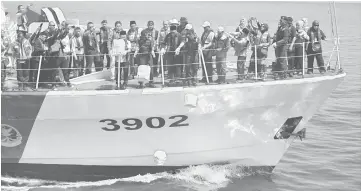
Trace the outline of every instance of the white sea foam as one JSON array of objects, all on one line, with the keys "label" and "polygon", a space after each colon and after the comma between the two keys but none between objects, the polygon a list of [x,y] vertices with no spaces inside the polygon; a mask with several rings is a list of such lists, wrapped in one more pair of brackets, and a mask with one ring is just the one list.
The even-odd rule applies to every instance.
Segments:
[{"label": "white sea foam", "polygon": [[[250,173],[244,173],[243,167],[232,165],[202,165],[198,166],[194,166],[180,170],[178,173],[174,174],[163,172],[163,173],[140,175],[132,177],[120,179],[113,179],[91,182],[61,182],[33,179],[29,179],[9,177],[2,177],[3,190],[28,191],[35,188],[39,188],[47,190],[60,189],[72,189],[88,187],[96,187],[109,186],[114,184],[123,182],[132,183],[150,183],[161,179],[176,182],[191,189],[204,190],[202,189],[212,190],[221,188],[227,186],[233,178],[241,178],[250,175]],[[13,185],[17,183],[17,187]]]}]

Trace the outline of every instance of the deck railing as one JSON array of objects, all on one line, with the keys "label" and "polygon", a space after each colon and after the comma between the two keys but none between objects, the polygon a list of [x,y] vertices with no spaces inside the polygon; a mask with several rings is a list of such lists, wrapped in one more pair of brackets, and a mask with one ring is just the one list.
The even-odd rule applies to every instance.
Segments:
[{"label": "deck railing", "polygon": [[[254,62],[254,72],[252,68],[247,74],[219,75],[217,76],[235,76],[245,78],[250,77],[247,79],[256,80],[263,80],[268,74],[275,75],[281,73],[287,74],[297,72],[301,72],[302,79],[305,75],[305,70],[314,69],[321,69],[318,67],[313,67],[311,68],[305,67],[305,64],[307,56],[315,56],[320,54],[331,53],[327,63],[324,67],[327,71],[331,70],[330,65],[333,53],[339,51],[339,39],[335,39],[332,51],[328,51],[319,53],[311,54],[306,54],[306,43],[294,43],[294,45],[302,45],[302,55],[292,56],[293,58],[302,57],[302,67],[294,69],[279,71],[272,70],[272,72],[263,71],[259,72],[259,66],[258,62],[262,61],[266,66],[267,60],[272,62],[275,58],[268,58],[268,54],[266,58],[258,58],[257,52],[258,51],[254,51],[254,58],[253,56],[246,62]],[[153,71],[154,66],[155,67],[161,70],[161,81],[162,85],[165,85],[165,67],[188,66],[186,65],[194,64],[200,66],[196,69],[199,70],[203,65],[203,68],[206,68],[206,64],[212,63],[213,65],[216,61],[209,62],[205,62],[204,57],[200,50],[197,50],[198,54],[198,62],[183,64],[173,64],[169,65],[164,63],[164,55],[160,52],[156,52],[154,53],[159,54],[158,58],[158,65],[154,65],[150,66]],[[38,89],[39,83],[48,84],[54,84],[58,83],[61,84],[64,82],[39,82],[40,76],[40,71],[49,71],[60,70],[58,67],[54,68],[48,68],[50,67],[43,68],[42,66],[44,59],[48,59],[52,57],[60,57],[58,56],[41,55],[43,56],[32,56],[31,59],[38,57],[39,59],[39,63],[38,68],[14,69],[12,70],[19,71],[23,70],[32,71],[37,70],[36,81],[23,82],[19,81],[18,83],[35,84],[35,89]],[[70,73],[71,70],[86,70],[86,61],[85,57],[94,55],[82,55],[83,57],[84,67],[77,68],[73,67],[65,68],[61,68],[61,70],[66,70]],[[195,78],[193,77],[186,77],[184,73],[185,67],[182,67],[181,77],[175,80],[187,80]],[[340,59],[339,55],[338,53],[337,61],[333,70],[331,71],[341,70]],[[65,57],[70,58],[70,66],[73,66],[74,64],[75,55],[67,56]],[[106,55],[108,55],[114,58],[114,56],[120,56],[120,54],[99,54],[99,56],[104,56],[104,60]],[[91,67],[96,71],[101,70],[105,67],[101,66],[102,67]],[[276,63],[278,59],[286,59],[286,64],[289,57],[280,57],[276,58]],[[249,47],[255,50],[257,50],[257,44]],[[205,72],[207,83],[209,83],[208,79],[208,75],[213,75]],[[121,76],[120,74],[120,70],[117,70],[118,74],[118,80],[120,81]],[[118,68],[118,67],[113,64],[110,69],[112,70]],[[139,66],[130,66],[129,64],[128,69],[135,68]],[[166,53],[173,53],[176,51],[167,51]],[[185,51],[181,51],[181,53],[188,54]],[[11,70],[7,68],[3,69],[1,70]],[[230,63],[227,60],[223,62]],[[217,50],[215,49],[206,49],[209,50]],[[135,53],[127,53],[130,55]],[[138,53],[139,56],[143,53]],[[272,48],[268,46],[269,50]],[[197,75],[196,78],[200,78]],[[112,62],[114,63],[114,59]]]}]

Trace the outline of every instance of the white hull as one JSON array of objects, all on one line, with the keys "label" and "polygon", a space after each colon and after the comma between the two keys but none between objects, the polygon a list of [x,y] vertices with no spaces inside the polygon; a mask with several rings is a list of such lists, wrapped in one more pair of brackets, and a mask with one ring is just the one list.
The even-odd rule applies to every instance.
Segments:
[{"label": "white hull", "polygon": [[[20,146],[10,147],[2,147],[2,155],[3,163],[75,165],[118,166],[184,166],[224,162],[230,162],[245,166],[276,166],[294,139],[274,139],[275,135],[288,118],[303,117],[293,133],[300,131],[311,118],[318,108],[343,79],[346,74],[300,79],[242,84],[238,84],[203,86],[195,88],[176,88],[112,91],[83,91],[35,93],[24,93],[24,98],[30,94],[37,94],[44,97],[31,129],[31,133],[23,130],[24,120],[9,120],[11,114],[31,118],[27,113],[11,107],[19,103],[19,97],[12,93],[2,94],[3,107],[9,108],[8,116],[2,116],[2,124],[7,124],[17,129],[24,138]],[[128,131],[122,121],[130,118],[138,119],[143,123],[140,129]],[[149,117],[159,117],[153,120],[153,126],[158,126],[157,120],[165,120],[162,128],[149,128],[146,122]],[[111,121],[99,122],[106,119],[116,120],[120,128],[115,131],[107,131],[101,128],[114,129],[112,125],[106,125]],[[181,115],[188,117],[185,121],[179,124],[188,124],[187,126],[169,127],[182,117],[171,117]],[[162,151],[166,153],[166,158],[155,159],[154,155],[156,151]],[[191,101],[196,97],[196,102]],[[129,119],[129,123],[135,122]],[[16,147],[22,147],[21,151]]]}]

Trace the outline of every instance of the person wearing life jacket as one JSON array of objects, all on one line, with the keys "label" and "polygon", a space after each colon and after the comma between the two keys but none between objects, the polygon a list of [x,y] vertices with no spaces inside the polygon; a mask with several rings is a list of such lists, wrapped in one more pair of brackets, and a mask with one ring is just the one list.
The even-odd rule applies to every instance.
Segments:
[{"label": "person wearing life jacket", "polygon": [[169,86],[175,86],[175,83],[178,78],[180,78],[181,74],[181,56],[175,52],[175,51],[180,44],[182,39],[181,38],[181,34],[177,32],[177,26],[171,24],[170,29],[170,33],[167,34],[162,44],[161,54],[163,54],[167,64],[168,70]]},{"label": "person wearing life jacket", "polygon": [[245,76],[244,74],[246,58],[247,57],[247,53],[250,43],[249,35],[249,31],[247,28],[243,28],[242,32],[230,33],[230,38],[231,36],[233,43],[234,41],[234,48],[235,52],[234,56],[237,56],[237,74],[238,72],[237,78],[237,82],[244,80]]},{"label": "person wearing life jacket", "polygon": [[86,62],[86,67],[85,74],[90,74],[92,71],[92,67],[94,63],[95,69],[96,72],[103,70],[103,65],[100,56],[100,50],[99,43],[93,22],[88,22],[87,25],[87,29],[83,34],[82,38],[83,42],[84,51]]},{"label": "person wearing life jacket", "polygon": [[7,66],[9,62],[8,53],[10,46],[9,40],[5,38],[5,31],[3,30],[1,30],[1,89],[2,91],[6,90],[6,89],[4,85],[6,77],[6,66]]},{"label": "person wearing life jacket", "polygon": [[134,76],[138,73],[136,71],[137,60],[135,54],[138,48],[138,43],[141,32],[139,32],[139,29],[135,21],[130,21],[130,28],[127,33],[127,39],[131,44],[131,50],[129,54],[130,75],[134,80]]},{"label": "person wearing life jacket", "polygon": [[278,77],[282,79],[288,77],[286,76],[287,66],[287,48],[288,48],[287,44],[289,41],[289,28],[287,22],[286,17],[281,17],[280,21],[280,25],[281,25],[276,34],[276,37],[274,42],[272,46],[276,49],[276,57],[277,69],[275,72],[275,79],[279,78]]},{"label": "person wearing life jacket", "polygon": [[[111,31],[111,35],[109,35],[108,45],[108,49],[111,55],[112,63],[112,64],[116,64],[114,63],[119,62],[115,57],[117,52],[114,50],[112,49],[115,47],[114,44],[115,42],[119,42],[120,36],[121,36],[120,33],[125,30],[123,30],[121,21],[116,21],[114,26],[116,27]],[[112,75],[112,79],[115,79],[115,66],[112,65],[111,68]],[[119,41],[114,41],[117,40]],[[118,46],[117,44],[116,46]]]},{"label": "person wearing life jacket", "polygon": [[107,61],[106,68],[109,69],[110,69],[111,59],[109,53],[108,44],[109,36],[111,32],[111,27],[108,27],[107,24],[107,20],[104,20],[101,22],[102,26],[100,29],[100,36],[99,34],[100,41],[99,43],[101,56],[100,57],[102,63],[104,59],[104,58],[105,56]]},{"label": "person wearing life jacket", "polygon": [[215,81],[219,84],[226,83],[226,72],[227,64],[226,66],[227,58],[227,53],[230,47],[230,41],[228,37],[224,32],[224,28],[221,26],[219,26],[217,32],[217,34],[213,40],[215,52],[216,52],[216,63],[217,73],[218,79]]},{"label": "person wearing life jacket", "polygon": [[[296,34],[290,46],[290,50],[291,49],[294,47],[295,51],[295,59],[294,61],[295,65],[295,69],[298,75],[302,74],[303,65],[304,59],[304,54],[307,53],[303,51],[303,44],[310,39],[303,27],[303,21],[301,20],[296,22]],[[306,50],[306,45],[305,48]]]},{"label": "person wearing life jacket", "polygon": [[197,73],[199,66],[199,49],[201,48],[200,41],[191,24],[187,24],[186,27],[187,32],[184,46],[185,48],[186,60],[185,71],[186,75],[187,83],[186,85],[191,86],[196,86],[198,81],[197,77]]},{"label": "person wearing life jacket", "polygon": [[84,73],[84,66],[85,68],[84,61],[84,49],[82,36],[80,27],[76,27],[74,30],[74,34],[72,38],[71,39],[71,49],[73,54],[72,54],[74,59],[73,66],[73,77],[75,78],[83,75]]},{"label": "person wearing life jacket", "polygon": [[[169,22],[170,21],[164,20],[163,22],[163,26],[160,30],[159,33],[158,44],[157,42],[158,46],[158,50],[161,50],[162,46],[162,45],[164,42],[166,35],[170,33]],[[167,62],[166,61],[168,60],[164,60],[163,62],[163,66],[167,66]],[[168,71],[167,70],[167,67],[163,67],[164,72]],[[157,73],[162,73],[161,68],[159,68],[159,72]],[[163,60],[164,58],[164,53],[163,55]]]},{"label": "person wearing life jacket", "polygon": [[[136,54],[139,58],[139,65],[149,65],[152,69],[153,67],[153,61],[155,56],[154,49],[154,43],[153,38],[150,33],[145,33],[146,36],[142,35],[140,36],[139,43],[139,48]],[[150,72],[150,78],[148,86],[152,88],[156,87],[155,86],[153,82],[153,71],[155,71],[151,69]],[[144,86],[143,82],[139,82],[139,84],[138,88],[144,88]]]},{"label": "person wearing life jacket", "polygon": [[[45,56],[45,54],[48,49],[48,47],[45,41],[45,40],[47,37],[47,36],[46,32],[41,32],[39,35],[39,37],[35,39],[34,45],[33,47],[34,49],[32,53],[32,57],[30,60],[30,67],[31,69],[29,75],[29,81],[32,82],[32,86],[35,87],[36,85],[37,80],[39,63],[40,59],[40,56]],[[45,57],[42,57],[42,63],[40,72],[39,77],[40,77],[39,82],[45,81],[44,76],[47,76],[43,74],[47,74],[47,71],[41,69],[44,69],[44,65],[48,65],[47,64]],[[39,83],[39,86],[43,86],[44,85],[43,83]]]},{"label": "person wearing life jacket", "polygon": [[[242,35],[241,34],[244,28],[246,28],[247,23],[247,19],[243,17],[244,18],[241,18],[239,26],[236,28],[235,33],[232,34],[236,36],[238,35]],[[236,43],[235,45],[235,40],[234,42],[232,37],[231,43],[230,41],[232,47],[235,47]]]},{"label": "person wearing life jacket", "polygon": [[288,61],[288,74],[291,78],[296,72],[294,71],[294,67],[295,51],[294,46],[290,46],[293,41],[296,37],[296,29],[294,25],[293,26],[293,21],[292,17],[287,17],[287,21],[289,28],[290,33],[288,43],[287,59]]},{"label": "person wearing life jacket", "polygon": [[[260,72],[259,76],[264,79],[265,79],[266,67],[266,59],[268,55],[268,49],[272,42],[268,29],[269,29],[268,24],[264,23],[263,23],[261,24],[260,25],[260,30],[256,40],[257,50],[257,72]],[[255,61],[251,62],[252,66],[250,65],[249,69],[254,69],[252,70],[254,73],[255,69]],[[253,52],[252,56],[254,61],[255,53],[255,52]]]},{"label": "person wearing life jacket", "polygon": [[207,82],[205,73],[207,72],[208,77],[208,81],[211,83],[213,82],[212,78],[213,70],[212,60],[213,52],[213,40],[215,36],[215,34],[211,28],[211,26],[210,22],[207,21],[206,20],[202,26],[204,29],[204,31],[201,37],[201,49],[204,57],[205,67],[205,69],[203,63],[202,64],[203,73],[203,77],[201,81],[202,82],[206,83]]},{"label": "person wearing life jacket", "polygon": [[18,8],[18,12],[16,13],[17,23],[17,30],[20,31],[24,31],[28,32],[28,19],[27,14],[26,16],[27,11],[32,4],[28,5],[26,8],[22,5],[19,5]]},{"label": "person wearing life jacket", "polygon": [[[118,87],[118,83],[121,89],[126,89],[128,84],[129,71],[129,67],[128,54],[131,50],[131,44],[126,38],[126,31],[123,30],[116,34],[114,38],[111,49],[112,50],[111,55],[114,56],[115,62],[115,72],[116,90]],[[123,83],[122,85],[120,80],[121,79],[122,73],[123,72],[124,72],[123,77]],[[117,76],[120,75],[119,77]]]},{"label": "person wearing life jacket", "polygon": [[148,21],[147,26],[147,28],[142,31],[141,34],[141,35],[151,37],[152,43],[154,47],[153,48],[153,49],[155,53],[155,57],[153,57],[153,66],[152,68],[153,72],[153,76],[157,77],[159,75],[158,71],[159,65],[158,60],[159,56],[158,49],[159,48],[158,45],[159,31],[154,28],[154,21]]},{"label": "person wearing life jacket", "polygon": [[314,22],[313,20],[312,26],[308,31],[307,33],[310,38],[310,43],[308,44],[307,53],[308,65],[308,69],[307,73],[309,74],[313,73],[313,66],[314,58],[316,57],[318,67],[321,74],[325,73],[326,71],[324,65],[324,60],[322,55],[322,51],[321,40],[326,40],[326,37],[324,33],[319,27],[319,23],[316,19]]},{"label": "person wearing life jacket", "polygon": [[11,53],[16,56],[17,61],[16,59],[17,78],[19,91],[28,90],[30,90],[29,78],[30,60],[32,51],[32,47],[30,43],[25,37],[25,35],[26,31],[21,31],[20,29],[17,34],[17,38],[11,49],[10,48],[9,53]]}]

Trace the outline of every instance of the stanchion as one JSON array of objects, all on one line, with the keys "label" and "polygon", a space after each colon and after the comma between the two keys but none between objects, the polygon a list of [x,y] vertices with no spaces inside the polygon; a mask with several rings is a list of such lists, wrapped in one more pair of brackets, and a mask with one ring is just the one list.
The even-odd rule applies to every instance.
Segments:
[{"label": "stanchion", "polygon": [[42,61],[42,54],[40,57],[38,69],[37,75],[36,88],[35,87],[36,91],[38,89],[38,85],[39,81],[40,73]]},{"label": "stanchion", "polygon": [[255,44],[255,59],[254,57],[255,61],[255,79],[257,80],[258,79],[257,72],[257,47]]},{"label": "stanchion", "polygon": [[209,82],[207,71],[207,70],[204,58],[203,51],[201,50],[199,50],[199,53],[201,56],[202,61],[205,75],[206,75],[206,80],[208,84]]},{"label": "stanchion", "polygon": [[302,45],[302,60],[303,58],[302,67],[302,77],[304,77],[305,71],[305,66],[304,68],[305,62],[305,42],[303,42]]},{"label": "stanchion", "polygon": [[163,60],[163,54],[159,54],[161,67],[162,82],[163,87],[164,85],[164,75]]},{"label": "stanchion", "polygon": [[120,79],[120,66],[121,54],[119,54],[118,65],[118,69],[117,74],[118,74],[117,79],[118,83],[117,81],[117,87],[120,88],[120,82],[121,84]]}]

